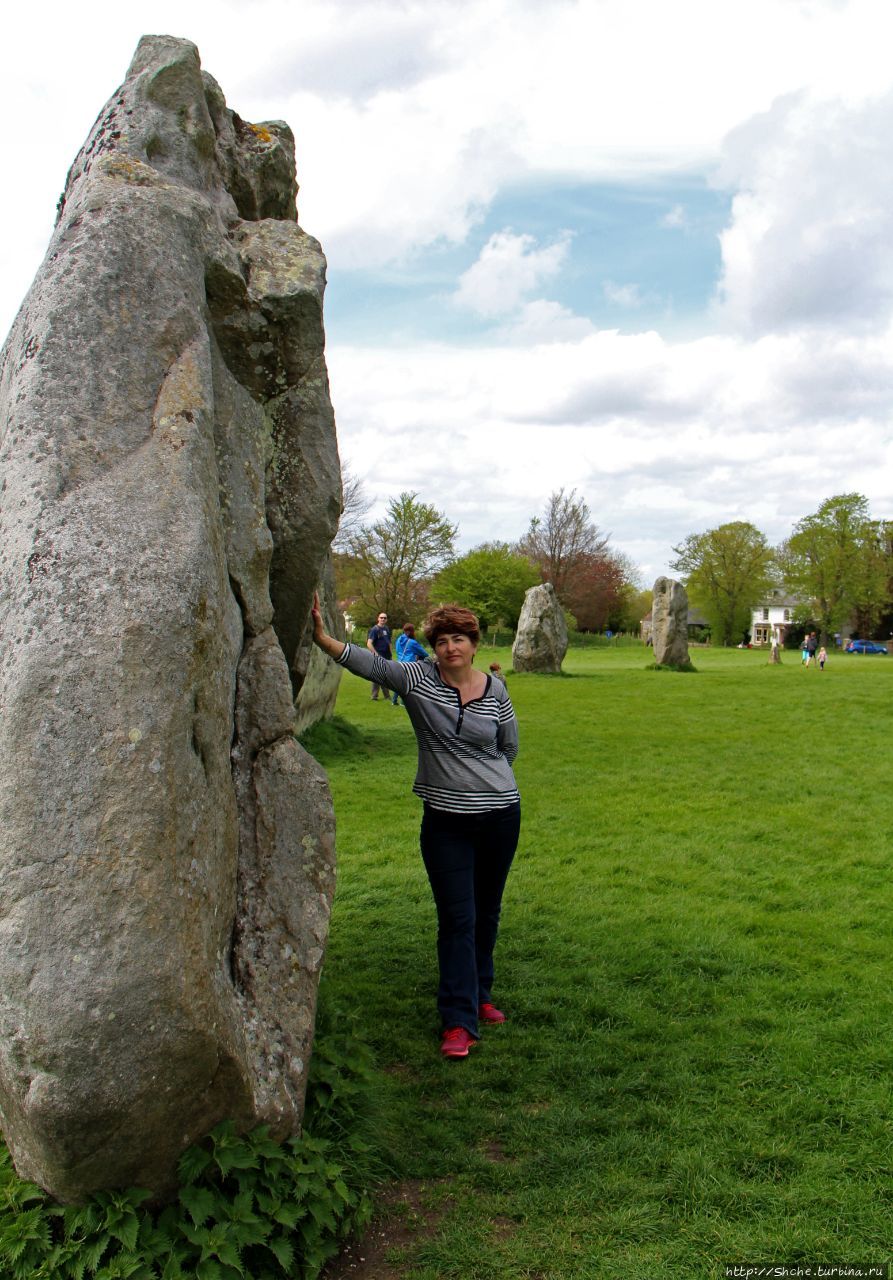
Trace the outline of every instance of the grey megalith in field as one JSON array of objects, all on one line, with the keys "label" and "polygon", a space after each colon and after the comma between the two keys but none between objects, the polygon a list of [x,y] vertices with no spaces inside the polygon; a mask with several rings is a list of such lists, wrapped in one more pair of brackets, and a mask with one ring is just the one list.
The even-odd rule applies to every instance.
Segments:
[{"label": "grey megalith in field", "polygon": [[340,474],[325,362],[322,306],[326,266],[319,244],[297,226],[293,136],[284,123],[248,124],[232,112],[188,41],[154,35],[141,40],[124,84],[107,103],[70,171],[49,251],[3,349],[0,373],[0,622],[0,876],[0,1123],[19,1172],[66,1200],[115,1184],[169,1188],[180,1151],[226,1116],[243,1128],[264,1121],[282,1136],[300,1126],[334,877],[334,821],[325,775],[293,738],[295,660],[340,511]]},{"label": "grey megalith in field", "polygon": [[688,646],[688,620],[689,604],[686,590],[680,582],[660,576],[653,586],[652,626],[653,655],[655,663],[668,666],[684,666],[690,662]]},{"label": "grey megalith in field", "polygon": [[526,593],[512,650],[513,669],[518,672],[560,673],[568,644],[567,629],[563,610],[550,582],[529,588]]}]

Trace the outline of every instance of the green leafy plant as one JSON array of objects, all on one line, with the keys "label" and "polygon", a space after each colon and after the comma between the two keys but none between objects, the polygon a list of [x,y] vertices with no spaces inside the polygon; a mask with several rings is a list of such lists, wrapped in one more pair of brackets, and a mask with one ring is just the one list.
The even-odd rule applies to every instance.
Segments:
[{"label": "green leafy plant", "polygon": [[17,1178],[7,1149],[0,1142],[0,1275],[9,1280],[237,1280],[281,1280],[282,1276],[313,1280],[346,1235],[364,1226],[372,1211],[367,1189],[374,1176],[370,1144],[362,1137],[375,1077],[369,1049],[346,1035],[318,1044],[311,1071],[303,1135],[281,1142],[273,1141],[266,1125],[240,1136],[230,1121],[221,1124],[202,1142],[186,1150],[179,1163],[179,1191],[176,1201],[158,1210],[146,1205],[150,1193],[142,1189],[97,1193],[85,1205],[64,1207],[55,1203],[40,1187]]}]

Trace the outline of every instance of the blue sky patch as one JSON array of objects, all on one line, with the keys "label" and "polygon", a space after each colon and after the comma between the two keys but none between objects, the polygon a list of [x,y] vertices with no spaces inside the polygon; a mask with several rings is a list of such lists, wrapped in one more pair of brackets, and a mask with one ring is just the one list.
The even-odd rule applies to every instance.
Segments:
[{"label": "blue sky patch", "polygon": [[372,271],[343,269],[331,271],[326,303],[327,329],[332,341],[365,345],[386,341],[474,343],[502,328],[506,318],[481,318],[453,301],[461,274],[474,264],[490,237],[501,230],[534,237],[540,249],[570,232],[570,246],[561,272],[538,286],[534,295],[554,301],[598,328],[634,332],[655,328],[668,337],[685,337],[703,331],[705,316],[715,291],[721,265],[719,234],[730,218],[731,193],[710,188],[702,177],[624,186],[601,183],[528,184],[503,191],[463,245],[431,245],[402,264]]}]

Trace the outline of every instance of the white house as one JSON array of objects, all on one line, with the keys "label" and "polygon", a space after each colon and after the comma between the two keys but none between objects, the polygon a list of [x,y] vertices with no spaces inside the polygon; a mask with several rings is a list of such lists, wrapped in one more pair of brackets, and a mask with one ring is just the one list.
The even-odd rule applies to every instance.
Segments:
[{"label": "white house", "polygon": [[771,645],[774,634],[778,644],[783,645],[787,631],[793,620],[795,608],[802,602],[798,597],[787,595],[780,589],[773,589],[763,601],[752,610],[751,623],[751,640],[754,647]]}]

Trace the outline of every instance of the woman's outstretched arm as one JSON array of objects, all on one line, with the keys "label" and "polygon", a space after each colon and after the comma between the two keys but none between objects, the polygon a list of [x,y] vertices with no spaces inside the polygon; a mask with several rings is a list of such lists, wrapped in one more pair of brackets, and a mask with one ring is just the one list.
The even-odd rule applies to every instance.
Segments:
[{"label": "woman's outstretched arm", "polygon": [[346,644],[328,635],[325,631],[319,604],[318,594],[315,594],[311,615],[313,627],[313,641],[329,656],[356,675],[398,693],[404,693],[424,678],[423,674],[412,670],[413,664],[406,664],[382,658],[379,654],[356,645]]}]

